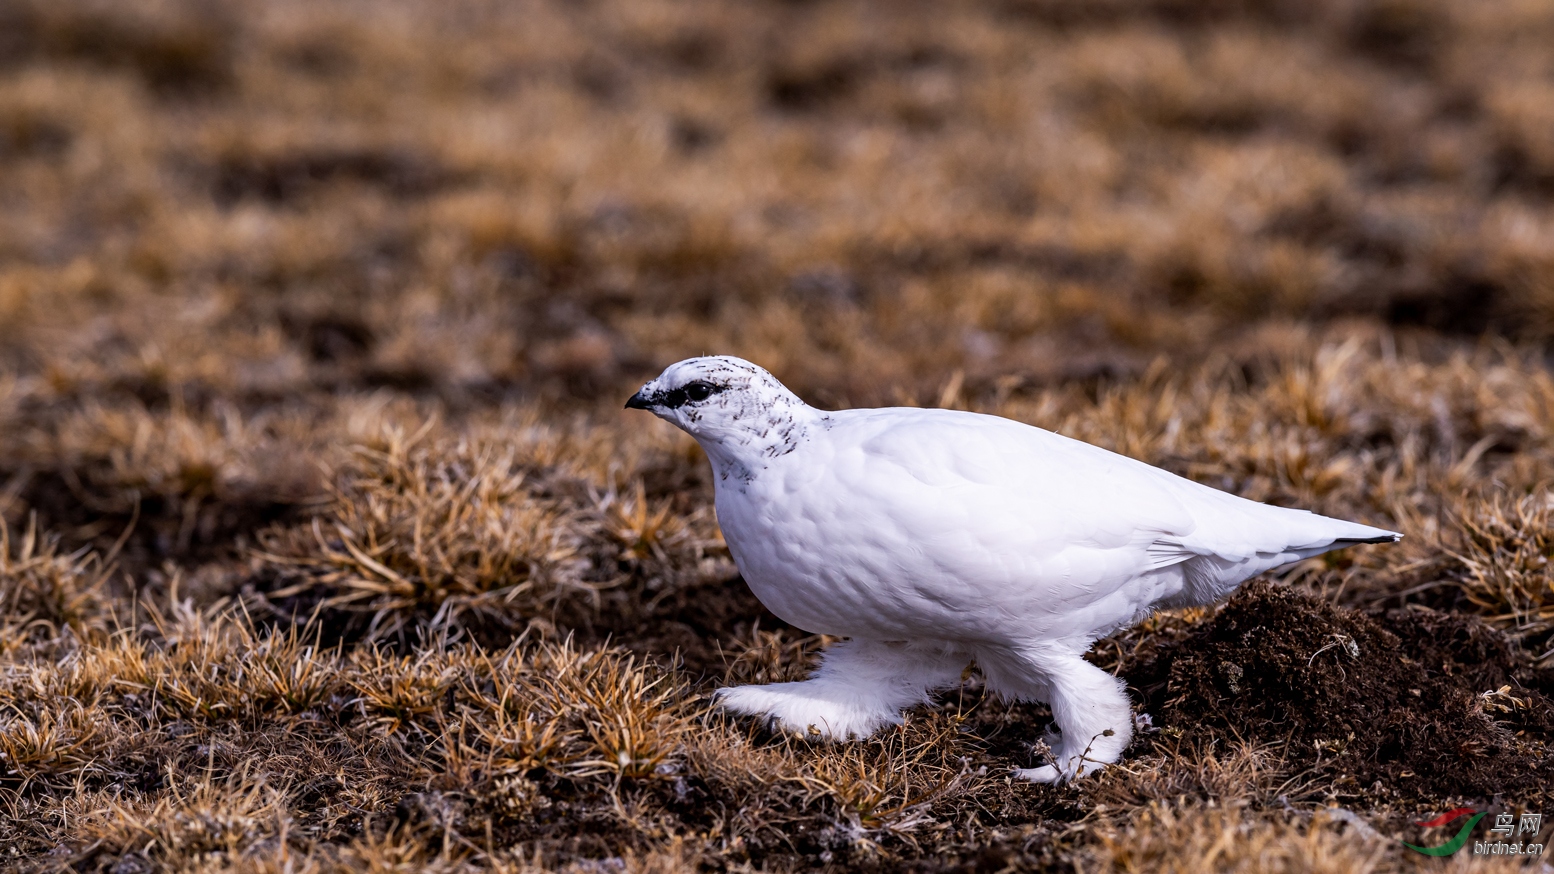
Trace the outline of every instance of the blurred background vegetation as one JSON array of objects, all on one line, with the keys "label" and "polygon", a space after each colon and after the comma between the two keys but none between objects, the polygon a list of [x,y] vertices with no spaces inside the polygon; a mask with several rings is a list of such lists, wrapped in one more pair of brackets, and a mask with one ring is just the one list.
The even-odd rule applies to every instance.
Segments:
[{"label": "blurred background vegetation", "polygon": [[172,555],[278,514],[314,486],[317,421],[367,397],[427,401],[449,416],[521,402],[553,411],[604,409],[669,361],[712,351],[755,359],[819,404],[996,403],[1055,386],[1097,390],[1147,373],[1221,362],[1256,380],[1272,363],[1328,338],[1358,337],[1428,361],[1502,337],[1538,350],[1554,330],[1554,9],[1539,0],[1455,4],[1423,0],[898,3],[788,2],[383,3],[7,2],[0,11],[0,393],[9,519],[33,504],[75,523],[122,505],[123,482],[176,517],[189,496],[221,493],[231,512],[175,534]]}]

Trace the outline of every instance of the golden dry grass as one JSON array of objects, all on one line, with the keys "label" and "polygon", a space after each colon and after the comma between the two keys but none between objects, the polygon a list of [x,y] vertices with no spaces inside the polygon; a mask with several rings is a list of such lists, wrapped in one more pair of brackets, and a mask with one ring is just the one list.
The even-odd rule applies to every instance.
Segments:
[{"label": "golden dry grass", "polygon": [[[714,519],[705,461],[688,438],[619,410],[620,400],[671,360],[711,351],[756,359],[818,405],[924,404],[994,412],[1098,443],[1248,497],[1394,527],[1405,541],[1312,560],[1280,573],[1281,583],[1389,626],[1483,730],[1441,754],[1465,768],[1493,753],[1546,761],[1554,727],[1554,544],[1548,535],[1554,437],[1554,7],[1539,0],[1317,2],[1004,0],[987,3],[673,0],[233,3],[0,0],[0,867],[24,870],[439,871],[763,870],[1416,871],[1414,822],[1456,805],[1552,812],[1548,788],[1443,793],[1401,776],[1358,787],[1336,728],[1308,751],[1265,722],[1230,731],[1178,720],[1141,734],[1122,767],[1067,789],[1011,784],[1006,769],[1031,764],[1047,712],[986,699],[976,677],[877,740],[835,748],[775,737],[709,709],[715,685],[797,678],[823,642],[766,614],[738,578]],[[1213,613],[1162,615],[1097,646],[1095,660],[1128,676],[1197,644]]]}]

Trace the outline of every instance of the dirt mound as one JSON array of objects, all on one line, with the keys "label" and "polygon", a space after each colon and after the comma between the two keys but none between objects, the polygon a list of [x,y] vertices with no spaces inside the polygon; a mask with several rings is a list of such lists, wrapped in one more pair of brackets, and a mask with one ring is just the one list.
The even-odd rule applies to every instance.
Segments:
[{"label": "dirt mound", "polygon": [[1158,723],[1167,731],[1234,736],[1254,741],[1284,744],[1292,763],[1331,777],[1336,794],[1388,795],[1398,801],[1450,798],[1528,797],[1554,784],[1554,766],[1542,741],[1554,717],[1549,671],[1539,671],[1505,636],[1470,617],[1405,609],[1370,615],[1333,606],[1297,592],[1260,581],[1248,585],[1215,614],[1178,639],[1160,645],[1122,670]]}]

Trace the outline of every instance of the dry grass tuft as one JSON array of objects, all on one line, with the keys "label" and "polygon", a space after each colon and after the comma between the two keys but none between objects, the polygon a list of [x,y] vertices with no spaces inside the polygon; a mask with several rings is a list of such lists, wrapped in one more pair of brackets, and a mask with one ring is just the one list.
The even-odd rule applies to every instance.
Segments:
[{"label": "dry grass tuft", "polygon": [[1125,872],[1291,872],[1360,874],[1408,870],[1396,844],[1363,826],[1350,826],[1345,818],[1320,812],[1311,817],[1259,814],[1233,807],[1187,806],[1176,809],[1152,802],[1123,828],[1101,832],[1096,850],[1080,865],[1081,870]]},{"label": "dry grass tuft", "polygon": [[1473,506],[1473,515],[1461,519],[1462,548],[1451,556],[1460,568],[1461,580],[1459,584],[1465,598],[1492,621],[1506,624],[1522,635],[1546,635],[1554,626],[1554,577],[1548,564],[1554,555],[1554,542],[1550,536],[1551,493],[1545,486],[1518,498],[1497,494]]},{"label": "dry grass tuft", "polygon": [[395,433],[385,449],[358,448],[336,488],[329,512],[307,525],[271,534],[257,558],[303,579],[270,592],[273,598],[286,598],[323,586],[330,593],[322,606],[336,608],[356,606],[375,615],[370,634],[393,634],[403,631],[402,615],[422,610],[433,614],[434,627],[467,611],[494,612],[494,608],[521,598],[532,605],[590,589],[585,581],[586,561],[580,557],[582,542],[568,508],[526,484],[532,472],[513,448],[490,443],[452,447],[452,454],[414,446],[416,437]]},{"label": "dry grass tuft", "polygon": [[96,638],[106,633],[111,626],[113,605],[104,589],[113,571],[113,565],[85,548],[63,555],[58,536],[39,531],[36,515],[31,517],[19,541],[13,543],[11,528],[0,517],[0,654],[8,654],[28,643],[55,640],[67,632],[78,638]]},{"label": "dry grass tuft", "polygon": [[649,600],[677,586],[726,571],[723,547],[705,510],[679,514],[665,501],[653,507],[639,478],[632,497],[624,497],[610,474],[603,494],[589,453],[569,444],[572,435],[527,421],[448,442],[426,440],[435,423],[428,420],[415,434],[391,427],[383,433],[380,446],[359,445],[335,474],[330,503],[306,524],[265,532],[254,556],[267,605],[311,598],[315,610],[351,612],[369,616],[365,637],[406,639],[413,623],[426,630],[473,626],[516,632],[535,622],[548,629],[566,610],[598,611],[602,592],[630,582],[646,583]]}]

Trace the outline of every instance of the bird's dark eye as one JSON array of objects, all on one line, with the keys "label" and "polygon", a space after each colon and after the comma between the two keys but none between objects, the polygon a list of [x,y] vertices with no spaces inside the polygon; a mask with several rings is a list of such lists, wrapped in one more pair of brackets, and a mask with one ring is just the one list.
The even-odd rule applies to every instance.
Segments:
[{"label": "bird's dark eye", "polygon": [[706,382],[694,382],[685,386],[683,390],[685,394],[691,401],[696,402],[705,400],[713,394],[714,388]]}]

